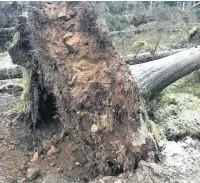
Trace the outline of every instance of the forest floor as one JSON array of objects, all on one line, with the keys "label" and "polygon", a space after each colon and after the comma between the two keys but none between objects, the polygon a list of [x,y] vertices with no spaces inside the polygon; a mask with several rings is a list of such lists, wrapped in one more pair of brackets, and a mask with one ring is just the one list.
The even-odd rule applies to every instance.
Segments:
[{"label": "forest floor", "polygon": [[[79,169],[86,169],[84,168],[72,168],[71,161],[66,161],[67,151],[67,138],[63,141],[59,142],[58,141],[60,133],[59,129],[59,125],[54,123],[45,124],[37,129],[33,135],[28,128],[26,122],[18,120],[18,116],[12,113],[13,108],[17,106],[20,102],[20,98],[21,94],[20,92],[16,93],[17,92],[12,93],[4,90],[4,91],[0,93],[0,124],[0,165],[1,175],[10,182],[14,181],[22,183],[23,182],[43,182],[43,177],[51,173],[64,173],[71,177],[76,178],[79,174]],[[78,161],[75,166],[79,167]],[[33,173],[28,173],[30,169]],[[38,175],[36,180],[35,174]],[[82,158],[80,154],[80,160]]]}]

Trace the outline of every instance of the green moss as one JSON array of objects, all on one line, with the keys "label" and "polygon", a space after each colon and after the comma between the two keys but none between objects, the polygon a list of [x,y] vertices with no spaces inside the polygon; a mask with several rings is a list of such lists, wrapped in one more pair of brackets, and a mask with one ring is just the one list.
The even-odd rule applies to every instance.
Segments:
[{"label": "green moss", "polygon": [[196,137],[200,137],[200,128],[199,124],[200,114],[199,110],[193,111],[195,110],[185,110],[184,112],[176,116],[170,116],[168,119],[167,123],[163,123],[161,126],[161,129],[162,127],[164,133],[169,140],[177,140],[182,139],[186,136]]},{"label": "green moss", "polygon": [[178,139],[183,138],[188,135],[188,136],[192,136],[199,137],[200,135],[200,105],[200,75],[199,71],[197,71],[179,80],[167,88],[161,93],[160,97],[153,101],[154,102],[153,107],[154,107],[153,116],[153,121],[157,123],[162,134],[163,134],[170,140],[174,140]]},{"label": "green moss", "polygon": [[13,112],[16,113],[28,113],[30,110],[29,94],[30,86],[30,80],[31,72],[28,70],[24,68],[23,73],[23,91],[21,97],[20,103],[15,107],[13,108]]},{"label": "green moss", "polygon": [[152,121],[150,121],[152,132],[154,137],[157,142],[159,142],[161,140],[160,133],[158,128],[160,127]]},{"label": "green moss", "polygon": [[135,41],[131,47],[133,51],[134,50],[135,52],[139,52],[139,51],[148,47],[148,44],[146,40],[138,40],[136,41]]},{"label": "green moss", "polygon": [[15,32],[17,33],[14,33],[12,40],[11,44],[10,42],[10,46],[11,48],[14,44],[15,45],[16,42],[20,39],[20,35],[19,32]]},{"label": "green moss", "polygon": [[156,110],[154,114],[155,116],[154,120],[158,123],[163,122],[164,122],[169,119],[167,117],[176,116],[182,113],[186,110],[195,110],[200,109],[200,100],[198,97],[194,96],[184,93],[179,93],[175,94],[171,93],[173,94],[167,94],[163,95],[162,99],[159,101],[161,105]]},{"label": "green moss", "polygon": [[191,75],[186,76],[183,78],[174,83],[164,90],[163,93],[167,94],[176,93],[185,93],[190,94],[196,96],[200,98],[200,71],[196,71],[190,74]]},{"label": "green moss", "polygon": [[143,40],[144,41],[135,41],[133,45],[133,47],[136,47],[147,46],[147,41]]}]

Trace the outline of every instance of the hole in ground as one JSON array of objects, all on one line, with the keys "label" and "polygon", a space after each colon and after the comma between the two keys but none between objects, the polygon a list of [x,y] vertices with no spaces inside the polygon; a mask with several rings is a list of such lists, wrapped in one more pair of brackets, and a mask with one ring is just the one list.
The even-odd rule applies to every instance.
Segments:
[{"label": "hole in ground", "polygon": [[37,134],[39,136],[43,136],[43,137],[47,136],[51,136],[55,134],[60,132],[61,124],[57,117],[56,119],[55,117],[57,113],[56,103],[56,99],[54,95],[51,93],[49,93],[46,97],[46,99],[42,102],[41,102],[39,111],[40,117],[39,116],[40,120],[38,122],[36,126]]},{"label": "hole in ground", "polygon": [[117,165],[113,162],[112,161],[108,161],[108,166],[109,172],[111,175],[112,176],[117,176],[122,173],[124,173],[124,170],[122,166],[121,165]]},{"label": "hole in ground", "polygon": [[55,116],[57,112],[56,103],[56,99],[53,95],[53,93],[52,95],[51,93],[47,95],[45,100],[42,105],[39,106],[41,106],[39,111],[40,115],[40,118],[43,122],[44,123],[48,124],[52,122],[54,120],[54,116]]}]

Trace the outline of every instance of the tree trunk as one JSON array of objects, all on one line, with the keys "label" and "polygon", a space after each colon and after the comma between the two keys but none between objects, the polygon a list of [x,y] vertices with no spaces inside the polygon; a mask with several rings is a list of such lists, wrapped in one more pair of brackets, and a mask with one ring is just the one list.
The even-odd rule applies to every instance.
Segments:
[{"label": "tree trunk", "polygon": [[[30,95],[30,124],[34,130],[40,118],[45,122],[44,114],[50,116],[50,109],[55,108],[59,120],[63,125],[62,130],[62,135],[66,133],[69,139],[64,139],[65,147],[61,147],[61,155],[66,157],[61,159],[63,165],[70,164],[71,168],[67,173],[76,178],[97,176],[99,173],[112,175],[117,174],[126,170],[133,170],[139,160],[146,157],[150,148],[154,147],[152,139],[147,129],[148,125],[142,117],[139,107],[140,103],[137,87],[125,62],[116,52],[107,36],[108,32],[104,21],[99,17],[95,7],[88,2],[35,2],[30,5],[28,27],[23,27],[22,24],[17,28],[20,33],[20,39],[9,50],[14,62],[26,67],[31,72]],[[76,160],[81,165],[77,167]],[[51,100],[46,101],[50,96]],[[52,116],[52,120],[56,117]]]},{"label": "tree trunk", "polygon": [[196,48],[191,48],[182,52],[177,53],[173,55],[157,60],[146,63],[135,65],[130,66],[132,74],[140,88],[142,93],[148,98],[149,97],[151,98],[168,86],[179,79],[192,72],[199,69],[200,67],[200,47]]},{"label": "tree trunk", "polygon": [[176,49],[178,50],[162,51],[153,53],[149,52],[147,52],[136,54],[131,54],[126,56],[125,59],[127,64],[132,65],[139,64],[155,60],[172,55],[179,52],[185,50],[183,49]]},{"label": "tree trunk", "polygon": [[126,30],[118,31],[113,31],[109,33],[110,38],[111,37],[121,35],[128,34],[132,33],[137,34],[145,32],[147,32],[148,29],[134,29],[130,30]]},{"label": "tree trunk", "polygon": [[0,66],[0,80],[10,79],[17,78],[22,78],[22,67],[17,65],[12,65],[6,68],[1,68]]},{"label": "tree trunk", "polygon": [[15,31],[15,27],[11,27],[9,28],[0,28],[0,36],[2,33],[6,33],[9,34],[14,32]]}]

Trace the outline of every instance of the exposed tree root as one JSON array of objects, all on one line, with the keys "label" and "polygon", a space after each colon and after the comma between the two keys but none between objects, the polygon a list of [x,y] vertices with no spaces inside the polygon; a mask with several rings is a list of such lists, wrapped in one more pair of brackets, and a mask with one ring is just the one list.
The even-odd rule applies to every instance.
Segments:
[{"label": "exposed tree root", "polygon": [[[71,172],[76,171],[76,177],[92,177],[101,174],[106,174],[111,175],[118,172],[134,169],[140,159],[145,159],[149,150],[155,147],[151,135],[148,131],[148,123],[142,119],[140,112],[138,90],[135,82],[132,78],[130,72],[123,59],[116,52],[107,36],[108,30],[104,22],[99,16],[95,8],[90,3],[82,2],[37,2],[30,5],[28,25],[22,18],[23,23],[17,29],[20,33],[20,38],[9,50],[14,62],[24,66],[31,70],[31,79],[29,96],[30,104],[30,112],[29,123],[33,130],[42,119],[42,109],[52,106],[56,106],[57,116],[59,120],[63,125],[63,132],[66,132],[69,139],[68,145],[72,144],[76,150],[67,155],[65,149],[62,151],[66,161],[71,164],[72,168]],[[55,96],[55,103],[47,104],[47,95]],[[76,162],[77,160],[84,167],[77,167]],[[81,152],[82,159],[76,160]]]}]

